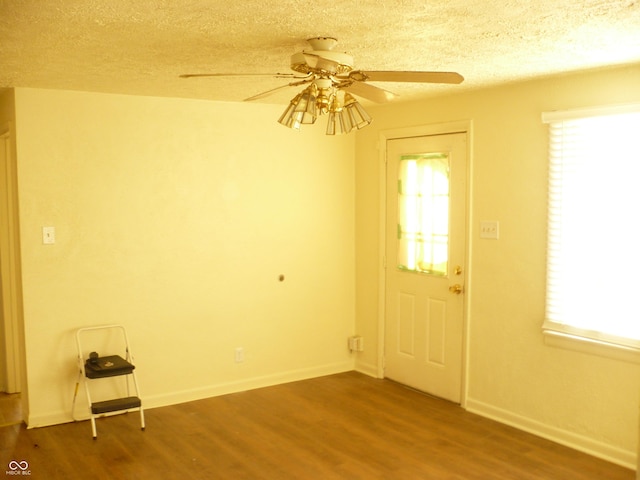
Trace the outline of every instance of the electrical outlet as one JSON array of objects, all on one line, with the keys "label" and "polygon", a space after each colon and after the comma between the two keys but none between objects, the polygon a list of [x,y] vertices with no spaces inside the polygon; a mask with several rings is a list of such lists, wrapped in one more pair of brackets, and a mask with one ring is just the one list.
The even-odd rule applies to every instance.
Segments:
[{"label": "electrical outlet", "polygon": [[242,347],[237,347],[235,350],[235,361],[236,363],[240,363],[244,362],[245,358],[244,353],[244,348]]},{"label": "electrical outlet", "polygon": [[364,340],[362,336],[351,336],[353,337],[349,337],[349,342],[348,340],[349,348],[352,352],[360,352],[364,351]]}]

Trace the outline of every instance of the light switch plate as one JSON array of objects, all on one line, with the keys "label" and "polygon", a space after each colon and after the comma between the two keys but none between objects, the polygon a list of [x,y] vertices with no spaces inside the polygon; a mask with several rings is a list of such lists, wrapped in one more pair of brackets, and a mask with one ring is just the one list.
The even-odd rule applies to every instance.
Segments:
[{"label": "light switch plate", "polygon": [[45,245],[55,244],[55,227],[51,226],[44,226],[46,227],[42,227],[42,240]]},{"label": "light switch plate", "polygon": [[499,239],[499,221],[481,221],[480,224],[480,238],[487,239]]}]

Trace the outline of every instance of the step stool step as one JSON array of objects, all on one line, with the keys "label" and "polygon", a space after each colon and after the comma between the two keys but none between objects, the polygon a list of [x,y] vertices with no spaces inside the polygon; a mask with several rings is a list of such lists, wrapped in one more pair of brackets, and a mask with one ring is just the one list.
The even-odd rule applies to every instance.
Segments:
[{"label": "step stool step", "polygon": [[120,398],[104,401],[92,403],[91,410],[93,414],[101,414],[105,413],[132,409],[141,407],[141,400],[137,397],[127,397],[123,398]]}]

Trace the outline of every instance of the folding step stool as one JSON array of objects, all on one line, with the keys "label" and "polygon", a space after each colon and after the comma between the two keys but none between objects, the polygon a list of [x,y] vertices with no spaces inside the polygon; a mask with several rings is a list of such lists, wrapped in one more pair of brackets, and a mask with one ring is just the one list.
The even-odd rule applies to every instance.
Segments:
[{"label": "folding step stool", "polygon": [[[97,439],[96,418],[111,413],[135,411],[140,411],[141,429],[145,430],[145,420],[136,377],[127,335],[123,325],[108,325],[104,326],[88,327],[79,329],[76,334],[78,352],[79,376],[75,391],[73,403],[74,410],[80,379],[83,379],[90,412],[93,440]],[[124,358],[118,355],[99,356],[96,352],[91,352],[86,359],[81,343],[81,337],[88,332],[100,330],[110,334],[118,330],[122,336],[125,353]],[[91,397],[89,383],[96,380],[123,375],[126,386],[126,397],[112,399],[104,401],[92,402]],[[131,383],[133,387],[133,396],[130,388]]]}]

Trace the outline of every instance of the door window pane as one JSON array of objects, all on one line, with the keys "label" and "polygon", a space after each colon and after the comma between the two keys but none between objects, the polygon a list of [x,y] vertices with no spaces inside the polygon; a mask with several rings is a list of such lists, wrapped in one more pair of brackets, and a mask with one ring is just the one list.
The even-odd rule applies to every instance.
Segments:
[{"label": "door window pane", "polygon": [[398,177],[398,253],[397,264],[399,269],[437,275],[446,275],[448,262],[449,224],[449,159],[447,154],[439,153],[430,153],[417,155],[408,155],[400,157]]}]

